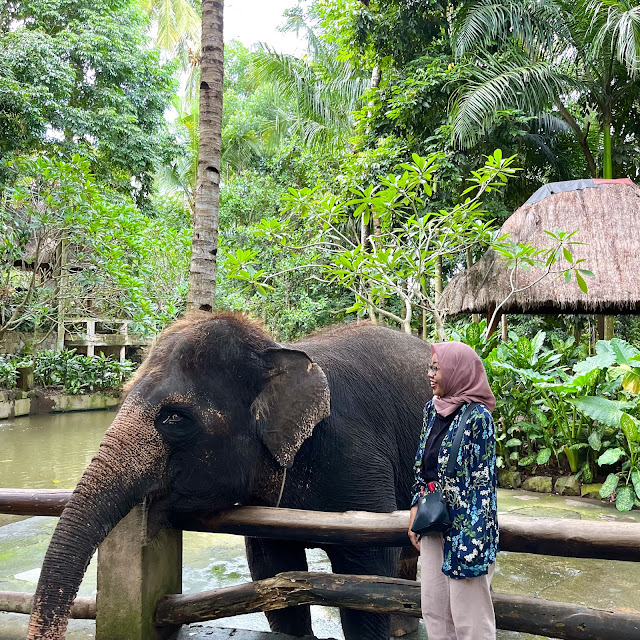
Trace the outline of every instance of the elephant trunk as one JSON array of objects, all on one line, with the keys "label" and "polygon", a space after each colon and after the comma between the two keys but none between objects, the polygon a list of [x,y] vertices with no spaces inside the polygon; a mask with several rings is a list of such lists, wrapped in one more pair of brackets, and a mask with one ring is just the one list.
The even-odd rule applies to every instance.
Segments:
[{"label": "elephant trunk", "polygon": [[154,411],[130,396],[107,431],[97,453],[81,478],[58,522],[44,560],[35,596],[34,606],[29,625],[28,640],[63,640],[66,631],[71,605],[77,593],[85,571],[96,549],[118,522],[156,486],[164,471],[168,454],[166,445],[154,426]]}]

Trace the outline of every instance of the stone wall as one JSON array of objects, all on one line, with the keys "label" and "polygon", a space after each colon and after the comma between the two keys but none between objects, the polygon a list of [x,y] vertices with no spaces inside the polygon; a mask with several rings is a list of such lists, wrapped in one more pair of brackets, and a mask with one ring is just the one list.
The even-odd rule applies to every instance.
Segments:
[{"label": "stone wall", "polygon": [[51,332],[48,336],[45,334],[38,334],[18,332],[7,332],[0,340],[0,354],[18,354],[28,343],[37,351],[56,348],[57,337],[55,332]]}]

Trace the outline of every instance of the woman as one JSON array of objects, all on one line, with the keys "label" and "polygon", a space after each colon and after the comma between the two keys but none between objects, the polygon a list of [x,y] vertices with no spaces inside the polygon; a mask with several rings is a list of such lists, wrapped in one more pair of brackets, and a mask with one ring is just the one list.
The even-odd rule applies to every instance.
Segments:
[{"label": "woman", "polygon": [[[421,555],[421,589],[422,611],[429,640],[495,640],[495,618],[491,599],[490,586],[498,544],[497,511],[497,486],[495,462],[495,432],[491,412],[495,406],[495,399],[490,389],[482,362],[473,349],[460,342],[432,344],[432,358],[428,374],[434,397],[425,407],[423,425],[415,463],[415,478],[408,536]],[[451,516],[452,526],[442,534],[432,534],[420,537],[410,529],[416,514],[418,498],[430,482],[439,482]],[[467,418],[453,477],[446,476],[449,451],[464,409],[471,401],[480,403]]]}]

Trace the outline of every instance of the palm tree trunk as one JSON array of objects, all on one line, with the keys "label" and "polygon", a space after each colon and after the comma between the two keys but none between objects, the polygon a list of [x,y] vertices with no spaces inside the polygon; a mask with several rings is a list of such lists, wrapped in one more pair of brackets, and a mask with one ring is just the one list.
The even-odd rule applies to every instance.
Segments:
[{"label": "palm tree trunk", "polygon": [[213,308],[217,260],[222,116],[223,90],[223,0],[202,0],[202,47],[200,93],[200,138],[193,238],[187,311],[202,310],[209,311]]},{"label": "palm tree trunk", "polygon": [[[603,110],[603,170],[602,177],[606,179],[613,179],[612,156],[611,123],[611,114],[610,105],[606,104]],[[602,326],[603,328],[602,339],[607,340],[613,339],[614,335],[614,316],[603,316]]]},{"label": "palm tree trunk", "polygon": [[603,171],[602,178],[609,179],[613,178],[612,157],[611,123],[611,115],[609,106],[608,105],[604,107],[603,118]]}]

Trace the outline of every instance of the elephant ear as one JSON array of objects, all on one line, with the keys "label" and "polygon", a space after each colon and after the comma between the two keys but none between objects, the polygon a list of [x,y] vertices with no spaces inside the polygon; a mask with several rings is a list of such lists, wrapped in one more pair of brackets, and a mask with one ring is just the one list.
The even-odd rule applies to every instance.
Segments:
[{"label": "elephant ear", "polygon": [[251,414],[256,423],[258,433],[266,446],[281,466],[288,468],[292,466],[294,458],[304,440],[311,436],[314,426],[330,414],[330,396],[328,383],[324,371],[302,351],[284,348],[273,348],[265,351],[263,355],[270,368],[269,380],[251,406]]}]

